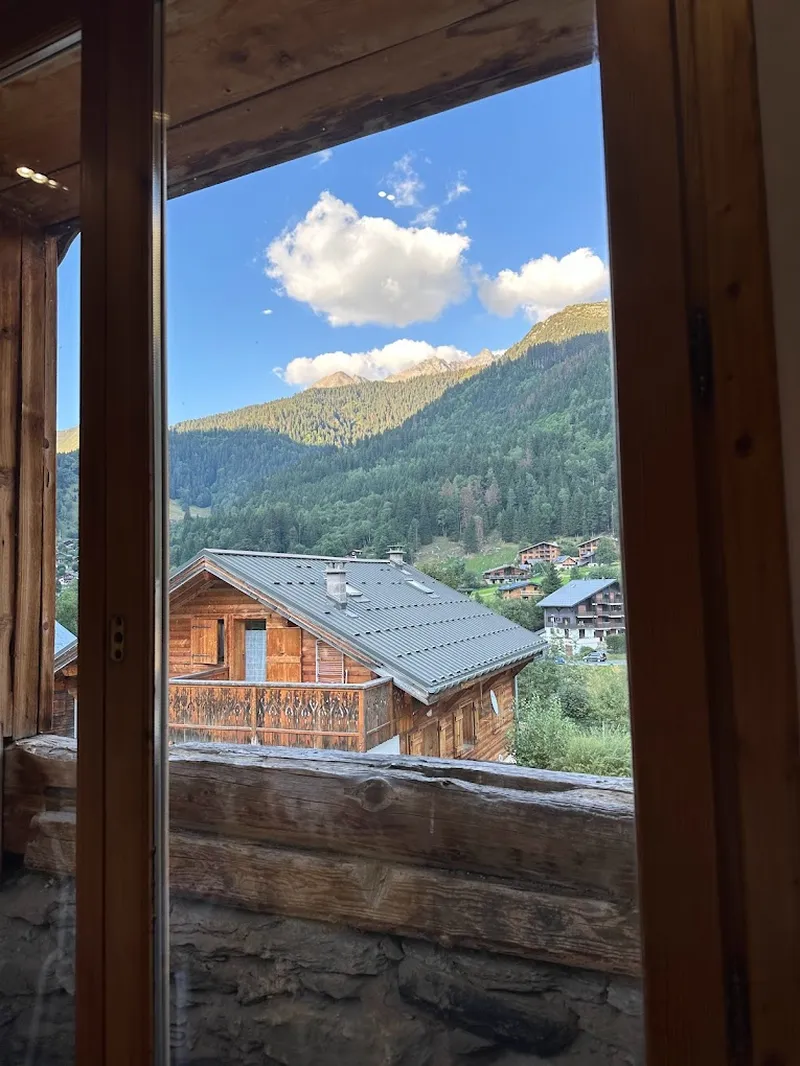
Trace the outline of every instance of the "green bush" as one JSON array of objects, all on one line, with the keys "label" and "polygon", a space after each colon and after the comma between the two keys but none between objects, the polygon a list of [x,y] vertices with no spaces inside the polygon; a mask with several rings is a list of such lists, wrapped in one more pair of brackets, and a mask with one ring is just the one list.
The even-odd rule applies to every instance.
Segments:
[{"label": "green bush", "polygon": [[541,697],[537,692],[518,704],[513,730],[509,738],[510,750],[519,765],[564,772],[584,773],[605,776],[626,776],[631,774],[631,745],[629,732],[621,726],[582,726],[565,714],[558,696]]},{"label": "green bush", "polygon": [[607,643],[608,651],[615,654],[626,653],[626,636],[623,632],[619,634],[612,634],[607,637]]}]

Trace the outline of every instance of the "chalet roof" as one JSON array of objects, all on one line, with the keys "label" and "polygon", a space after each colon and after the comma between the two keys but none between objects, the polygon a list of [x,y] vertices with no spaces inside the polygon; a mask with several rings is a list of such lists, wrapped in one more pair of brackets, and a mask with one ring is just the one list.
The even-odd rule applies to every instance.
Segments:
[{"label": "chalet roof", "polygon": [[509,570],[515,570],[523,573],[523,568],[514,562],[503,564],[484,570],[482,576],[485,576],[503,572]]},{"label": "chalet roof", "polygon": [[54,625],[54,650],[56,657],[61,652],[76,639],[75,635],[65,627],[56,621]]},{"label": "chalet roof", "polygon": [[579,544],[578,547],[582,547],[588,544],[590,544],[600,540],[601,538],[598,536],[594,536],[588,538]]},{"label": "chalet roof", "polygon": [[567,608],[576,606],[603,590],[617,583],[615,579],[594,579],[590,580],[574,580],[537,602],[540,607],[550,607]]},{"label": "chalet roof", "polygon": [[507,591],[529,586],[540,587],[539,583],[532,580],[517,580],[519,581],[508,582],[498,586],[498,592]]},{"label": "chalet roof", "polygon": [[554,547],[558,548],[560,546],[554,542],[541,541],[520,549],[520,554],[524,552],[530,551],[535,548],[545,546],[550,547]]},{"label": "chalet roof", "polygon": [[[530,660],[545,645],[544,633],[535,634],[407,564],[397,565],[390,561],[206,549],[172,576],[170,587],[172,593],[205,569],[325,639],[341,646],[423,702],[430,702],[443,692],[506,667]],[[344,563],[350,594],[346,606],[335,603],[326,594],[325,569],[331,562]]]}]

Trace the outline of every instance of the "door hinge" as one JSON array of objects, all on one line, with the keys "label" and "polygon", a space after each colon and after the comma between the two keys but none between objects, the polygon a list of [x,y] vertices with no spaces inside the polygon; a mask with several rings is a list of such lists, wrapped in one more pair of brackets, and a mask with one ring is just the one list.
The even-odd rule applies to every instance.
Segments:
[{"label": "door hinge", "polygon": [[690,313],[689,332],[691,368],[694,392],[698,402],[704,406],[710,404],[713,387],[713,355],[710,328],[706,308],[695,308]]}]

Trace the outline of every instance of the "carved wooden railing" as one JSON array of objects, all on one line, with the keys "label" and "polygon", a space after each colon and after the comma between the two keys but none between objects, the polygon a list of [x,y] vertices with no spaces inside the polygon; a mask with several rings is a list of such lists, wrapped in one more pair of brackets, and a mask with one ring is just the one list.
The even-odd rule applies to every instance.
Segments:
[{"label": "carved wooden railing", "polygon": [[[631,781],[530,770],[513,766],[419,758],[194,744],[173,747],[170,752],[170,885],[174,895],[212,900],[271,914],[318,920],[615,973],[640,972]],[[13,745],[5,753],[4,848],[24,856],[25,867],[47,873],[72,874],[75,860],[75,741],[42,735]]]},{"label": "carved wooden railing", "polygon": [[392,737],[391,682],[382,679],[351,685],[221,682],[193,678],[171,681],[169,688],[169,729],[172,742],[196,741],[318,748],[362,752]]}]

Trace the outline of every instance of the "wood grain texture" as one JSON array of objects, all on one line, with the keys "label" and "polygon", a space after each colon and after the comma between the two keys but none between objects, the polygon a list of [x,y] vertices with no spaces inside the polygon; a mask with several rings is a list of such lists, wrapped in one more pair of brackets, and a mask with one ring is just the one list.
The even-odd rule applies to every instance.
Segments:
[{"label": "wood grain texture", "polygon": [[[14,651],[14,701],[13,734],[18,738],[38,733],[42,622],[43,516],[46,315],[45,310],[46,271],[44,238],[23,232],[21,282],[20,394],[16,604]],[[49,562],[54,565],[54,550]]]},{"label": "wood grain texture", "polygon": [[[697,413],[704,445],[700,459],[710,491],[703,496],[702,526],[718,547],[711,592],[724,612],[725,656],[718,660],[719,684],[715,705],[716,768],[721,842],[731,898],[727,906],[728,951],[738,972],[740,996],[731,1003],[731,1015],[743,1018],[733,1035],[735,1054],[751,1054],[755,1062],[798,1060],[800,1041],[795,1009],[800,987],[800,747],[783,474],[779,399],[751,0],[710,1],[703,6],[676,0],[690,247],[688,282],[692,304],[706,309],[711,347],[712,401]],[[752,622],[769,603],[769,641],[764,655],[752,655]],[[751,582],[740,581],[740,560],[757,535],[770,549],[756,555]]]},{"label": "wood grain texture", "polygon": [[16,540],[18,503],[17,482],[19,435],[19,404],[21,237],[19,222],[0,213],[0,736],[10,736],[13,732],[13,663],[17,552]]},{"label": "wood grain texture", "polygon": [[[721,902],[725,884],[718,865],[717,815],[709,718],[712,698],[705,642],[710,638],[702,567],[718,547],[699,543],[697,448],[685,271],[684,198],[671,1],[661,0],[648,4],[599,0],[597,11],[603,99],[613,292],[613,324],[622,528],[637,817],[648,1066],[727,1066],[727,961],[723,952]],[[675,545],[670,564],[682,575],[682,597],[664,600],[657,622],[652,609],[652,547],[678,514],[684,534]],[[693,634],[678,672],[663,653],[663,626]],[[688,787],[672,788],[676,766]]]},{"label": "wood grain texture", "polygon": [[[232,4],[219,0],[189,6],[176,2],[168,6],[167,102],[170,118],[169,195],[178,195],[451,107],[590,62],[594,51],[593,4],[586,0],[413,0],[388,8],[358,0],[282,0],[266,8],[256,0]],[[48,225],[78,217],[79,126],[74,93],[68,91],[78,76],[78,56],[59,69],[23,79],[8,99],[8,136],[0,135],[0,157],[13,145],[17,156],[36,149],[37,165],[69,188],[54,198],[51,190],[12,177],[1,190],[6,201]],[[33,125],[26,120],[31,113],[39,117]]]},{"label": "wood grain texture", "polygon": [[[638,938],[635,912],[617,902],[557,895],[505,883],[470,878],[451,872],[278,849],[175,831],[170,836],[170,884],[175,895],[234,905],[271,914],[326,921],[358,928],[432,940],[453,947],[489,950],[605,972],[635,975],[639,972]],[[26,866],[49,873],[69,874],[74,871],[75,816],[68,812],[49,812],[37,816],[34,834],[26,852]]]},{"label": "wood grain texture", "polygon": [[[154,304],[154,278],[161,276],[153,256],[153,232],[160,220],[152,189],[156,154],[152,115],[164,106],[154,94],[154,7],[149,3],[121,0],[111,5],[87,4],[83,23],[81,215],[82,225],[81,320],[82,324],[80,518],[81,555],[78,855],[81,884],[77,899],[76,984],[77,1061],[149,1066],[154,1061],[155,937],[158,933],[154,858],[155,730],[155,617],[160,611],[156,588],[156,536],[154,495],[161,498],[163,470],[153,461],[160,421],[153,330],[160,304]],[[123,658],[111,661],[107,639],[112,617],[125,621]]]},{"label": "wood grain texture", "polygon": [[[385,757],[196,745],[173,749],[170,761],[172,882],[174,892],[211,898],[270,913],[320,919],[618,972],[638,972],[632,797],[625,783],[525,771],[504,788],[504,772],[485,769],[497,786],[478,786],[481,767],[459,779],[443,761],[395,760]],[[27,864],[36,869],[65,872],[73,870],[75,744],[63,738],[40,737],[12,746],[7,753],[9,807],[5,828],[8,846],[25,851]]]},{"label": "wood grain texture", "polygon": [[48,237],[45,241],[44,335],[42,356],[44,385],[44,413],[42,471],[42,516],[41,631],[39,677],[38,730],[45,733],[50,727],[52,719],[54,687],[54,648],[56,592],[56,423],[57,287],[58,252],[56,238]]}]

